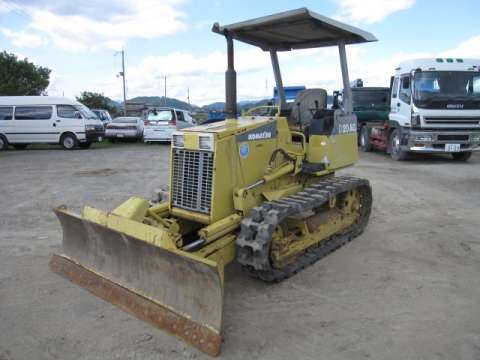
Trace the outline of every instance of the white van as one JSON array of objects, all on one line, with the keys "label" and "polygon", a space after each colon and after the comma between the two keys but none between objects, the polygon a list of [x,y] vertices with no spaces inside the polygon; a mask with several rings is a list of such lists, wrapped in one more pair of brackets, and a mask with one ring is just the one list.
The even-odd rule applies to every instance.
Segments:
[{"label": "white van", "polygon": [[78,147],[88,148],[92,142],[103,141],[104,137],[104,127],[100,119],[85,106],[78,102],[62,97],[38,96],[8,96],[0,98],[0,150],[5,150],[10,145],[18,149],[23,149],[29,144],[39,143],[60,144],[66,149],[70,150]]}]

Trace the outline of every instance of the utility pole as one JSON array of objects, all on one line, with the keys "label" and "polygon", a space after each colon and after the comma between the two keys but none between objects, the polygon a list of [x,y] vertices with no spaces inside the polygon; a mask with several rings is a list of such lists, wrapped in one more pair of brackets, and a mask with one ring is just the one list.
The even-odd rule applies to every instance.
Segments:
[{"label": "utility pole", "polygon": [[189,88],[187,88],[187,99],[189,106],[190,104],[190,99]]},{"label": "utility pole", "polygon": [[122,56],[122,71],[123,85],[123,89],[124,107],[124,116],[128,115],[126,110],[127,108],[126,99],[126,85],[125,68],[124,51],[123,48],[121,52]]},{"label": "utility pole", "polygon": [[125,117],[127,114],[126,107],[127,109],[126,98],[126,84],[125,69],[125,65],[124,50],[122,49],[121,51],[115,52],[115,56],[116,55],[119,53],[121,53],[122,57],[122,71],[116,77],[121,76],[123,81],[123,93],[124,107],[123,111]]},{"label": "utility pole", "polygon": [[167,77],[165,74],[164,79],[164,106],[167,106]]}]

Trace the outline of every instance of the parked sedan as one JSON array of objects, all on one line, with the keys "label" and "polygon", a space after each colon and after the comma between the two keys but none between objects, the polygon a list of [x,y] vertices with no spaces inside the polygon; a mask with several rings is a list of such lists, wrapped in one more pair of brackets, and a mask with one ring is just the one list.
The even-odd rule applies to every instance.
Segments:
[{"label": "parked sedan", "polygon": [[117,117],[110,122],[106,127],[105,136],[112,141],[119,140],[141,140],[143,136],[144,125],[143,120],[139,117]]},{"label": "parked sedan", "polygon": [[144,142],[167,142],[171,140],[173,133],[177,130],[195,125],[193,119],[187,111],[173,108],[161,108],[157,109],[150,109],[146,117],[144,129]]}]

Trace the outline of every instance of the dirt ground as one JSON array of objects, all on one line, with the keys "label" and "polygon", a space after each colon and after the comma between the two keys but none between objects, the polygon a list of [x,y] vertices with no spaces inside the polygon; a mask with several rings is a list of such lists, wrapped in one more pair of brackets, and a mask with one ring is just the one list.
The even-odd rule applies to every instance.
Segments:
[{"label": "dirt ground", "polygon": [[[417,157],[414,161],[393,162],[383,153],[362,154],[360,163],[344,172],[371,179],[375,204],[366,233],[348,245],[282,284],[268,285],[246,277],[235,264],[229,267],[226,276],[224,323],[225,338],[220,358],[231,359],[466,359],[480,359],[480,237],[478,228],[480,215],[480,154],[474,155],[469,163],[455,163],[447,157]],[[60,248],[61,229],[51,209],[63,203],[78,212],[84,203],[108,210],[133,195],[150,196],[152,190],[168,180],[168,146],[125,146],[69,152],[55,149],[0,152],[0,359],[205,359],[205,355],[99,299],[49,271],[47,266],[49,254]]]}]

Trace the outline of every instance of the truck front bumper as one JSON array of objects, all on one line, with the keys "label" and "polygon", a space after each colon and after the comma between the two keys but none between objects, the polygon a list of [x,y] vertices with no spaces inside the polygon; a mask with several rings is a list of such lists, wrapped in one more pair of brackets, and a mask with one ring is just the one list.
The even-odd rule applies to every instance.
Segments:
[{"label": "truck front bumper", "polygon": [[480,151],[480,131],[471,131],[467,130],[463,131],[412,130],[403,131],[403,137],[401,147],[403,151],[426,153],[442,153],[461,152]]}]

